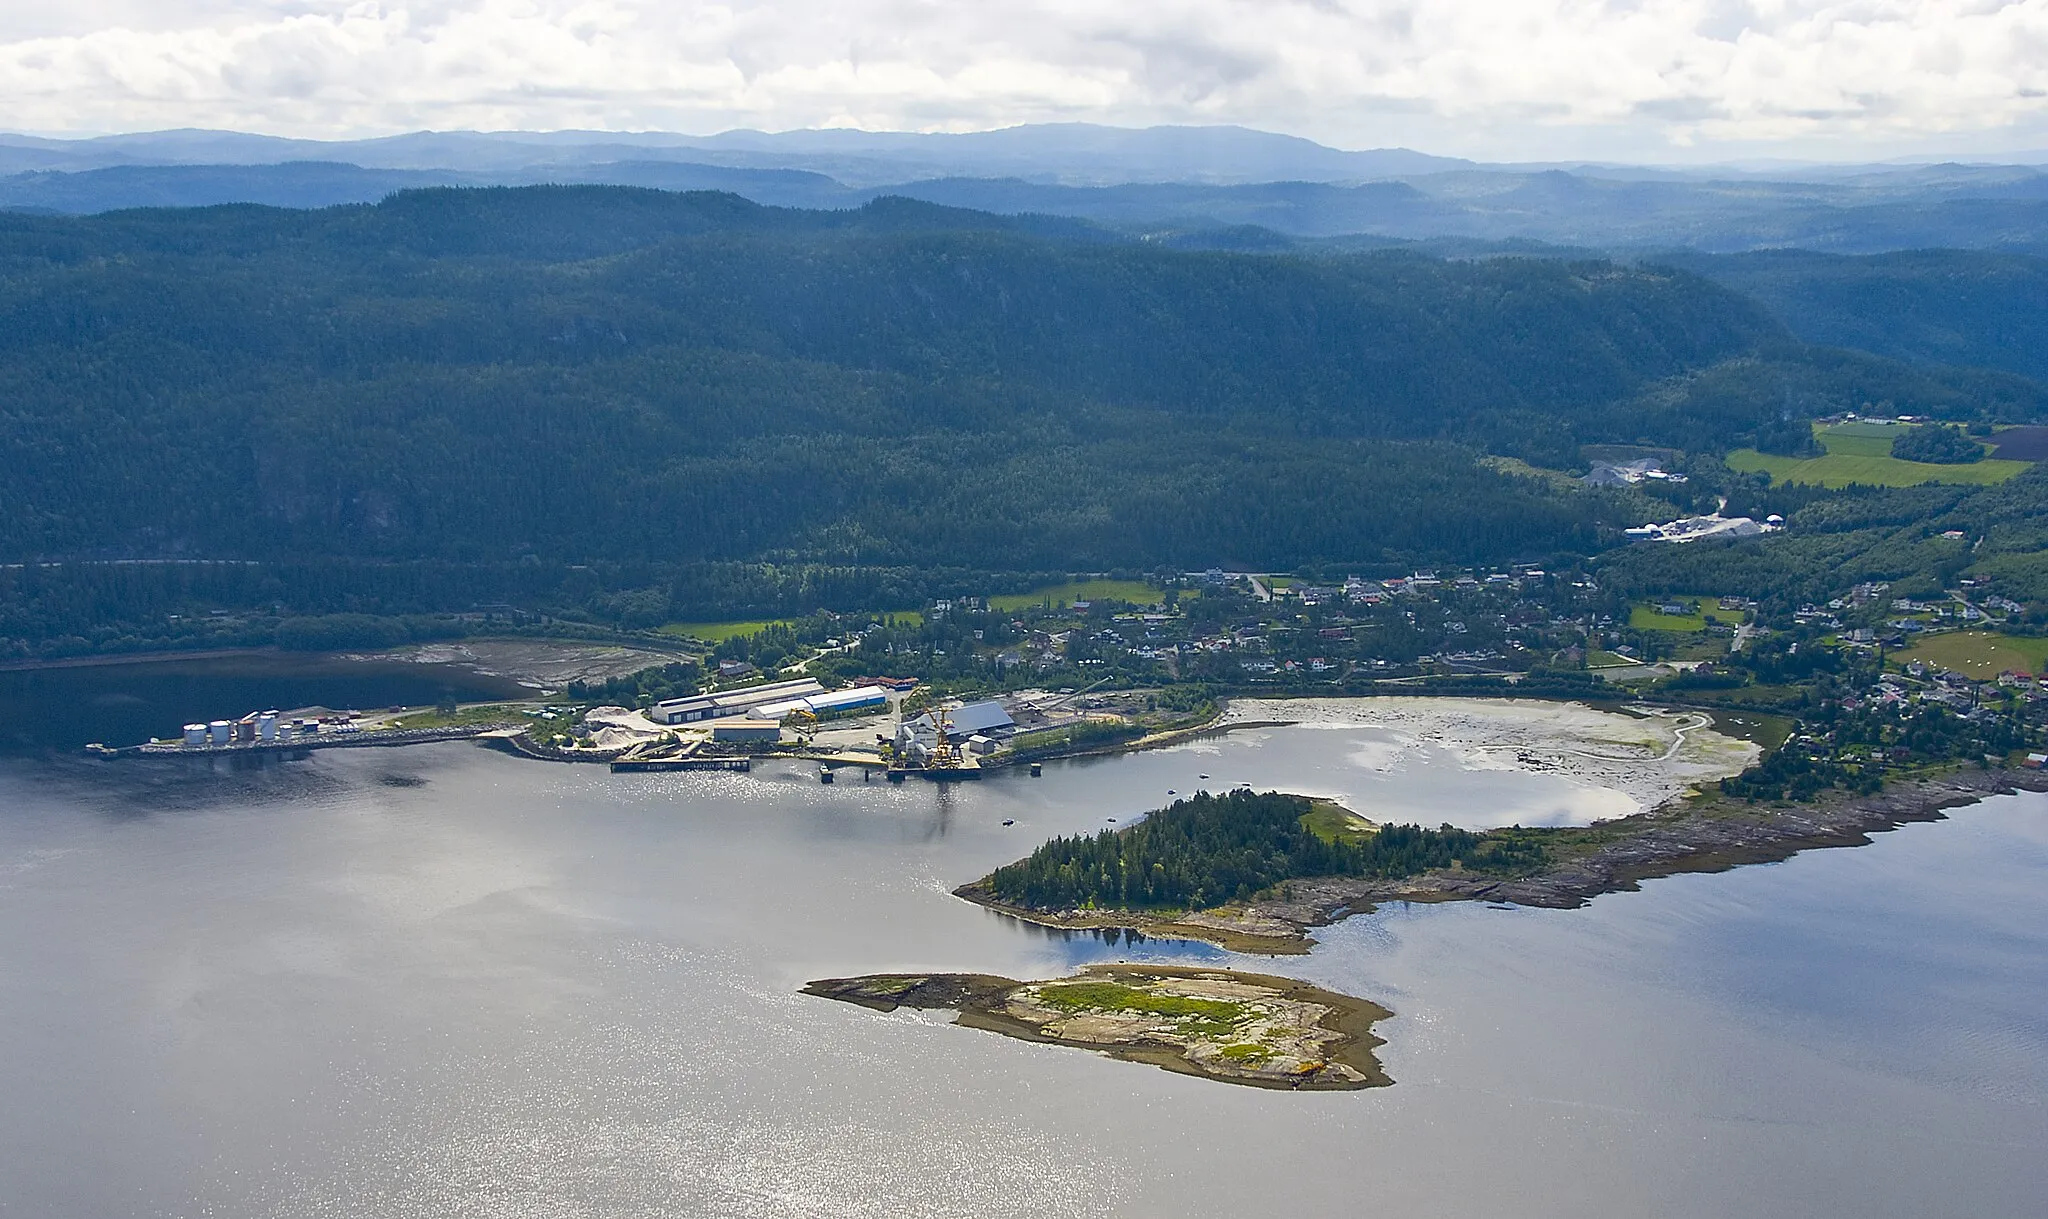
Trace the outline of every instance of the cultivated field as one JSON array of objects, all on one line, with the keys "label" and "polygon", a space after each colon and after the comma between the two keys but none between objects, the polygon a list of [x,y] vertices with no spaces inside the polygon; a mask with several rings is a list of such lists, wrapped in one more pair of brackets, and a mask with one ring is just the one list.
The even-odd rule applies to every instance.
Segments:
[{"label": "cultivated field", "polygon": [[[1718,610],[1719,596],[1692,594],[1673,594],[1668,596],[1650,598],[1632,603],[1629,624],[1633,629],[1691,633],[1704,632],[1709,625],[1708,619],[1730,626],[1738,624],[1745,618],[1742,610]],[[1660,612],[1656,606],[1672,602],[1697,605],[1697,611],[1689,614],[1675,615]]]},{"label": "cultivated field", "polygon": [[988,599],[992,609],[1010,611],[1049,604],[1056,608],[1068,606],[1077,600],[1123,601],[1134,605],[1153,606],[1163,604],[1164,592],[1141,581],[1126,581],[1099,579],[1049,586],[1024,593],[995,596]]},{"label": "cultivated field", "polygon": [[1993,438],[1994,447],[1993,458],[2034,462],[2048,459],[2048,426],[2019,426],[1998,431]]},{"label": "cultivated field", "polygon": [[737,637],[756,635],[772,626],[791,624],[782,620],[753,620],[747,621],[674,623],[668,624],[660,628],[660,633],[699,640],[715,644]]},{"label": "cultivated field", "polygon": [[1905,461],[1889,456],[1891,442],[1903,428],[1900,424],[1850,423],[1815,431],[1826,455],[1807,459],[1760,453],[1750,448],[1728,453],[1726,465],[1740,472],[1767,472],[1775,482],[1813,484],[1835,489],[1851,485],[1910,486],[1933,482],[1958,484],[1987,485],[2002,482],[2025,470],[2030,462],[1992,458],[1970,464],[1936,464]]},{"label": "cultivated field", "polygon": [[1924,637],[1899,657],[1904,660],[1918,660],[1980,679],[1992,678],[2005,671],[2039,673],[2048,663],[2048,638],[2014,636],[1988,631],[1964,631]]}]

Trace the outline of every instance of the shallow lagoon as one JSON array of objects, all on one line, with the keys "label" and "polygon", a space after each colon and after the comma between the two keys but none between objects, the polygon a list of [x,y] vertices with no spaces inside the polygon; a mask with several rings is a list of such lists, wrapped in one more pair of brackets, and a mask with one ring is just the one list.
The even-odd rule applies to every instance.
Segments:
[{"label": "shallow lagoon", "polygon": [[[1327,929],[1308,958],[1241,959],[1198,945],[1050,935],[958,901],[947,890],[1059,833],[1090,831],[1195,785],[1194,774],[1278,787],[1330,734],[1289,728],[1234,753],[1169,752],[1063,764],[955,788],[817,781],[794,764],[735,775],[629,775],[507,758],[464,745],[322,753],[288,764],[11,762],[0,774],[0,1213],[139,1215],[1133,1215],[1513,1208],[1520,1215],[2032,1215],[2047,1179],[2048,1014],[2048,798],[2002,797],[1856,849],[1813,852],[1781,865],[1657,881],[1574,912],[1401,905]],[[809,978],[917,968],[1046,977],[1085,960],[1231,960],[1386,1002],[1390,1089],[1305,1096],[1241,1089],[948,1026],[941,1015],[878,1015],[794,993]],[[1425,754],[1404,791],[1456,820],[1473,789]]]}]

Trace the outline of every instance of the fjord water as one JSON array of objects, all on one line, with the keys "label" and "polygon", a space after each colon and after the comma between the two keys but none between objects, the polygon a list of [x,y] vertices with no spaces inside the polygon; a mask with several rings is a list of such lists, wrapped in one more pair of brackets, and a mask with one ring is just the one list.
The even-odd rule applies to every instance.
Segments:
[{"label": "fjord water", "polygon": [[[1574,911],[1399,905],[1325,929],[1309,957],[1240,959],[1197,945],[1052,936],[958,901],[947,890],[1059,833],[1092,830],[1189,789],[1218,759],[1182,751],[1073,763],[955,788],[817,780],[793,765],[736,775],[621,776],[452,746],[326,752],[277,764],[8,762],[0,776],[0,1214],[118,1216],[1104,1216],[1488,1212],[1528,1215],[2034,1215],[2047,1180],[2048,798],[2000,797],[1853,849],[1811,852],[1781,865],[1661,880]],[[941,1013],[881,1015],[795,993],[808,978],[887,970],[969,970],[1042,977],[1092,959],[1208,960],[1295,974],[1388,1004],[1390,1089],[1300,1095],[1239,1088],[950,1026]],[[1236,780],[1286,787],[1287,751],[1226,755]],[[1443,774],[1442,802],[1493,799]]]},{"label": "fjord water", "polygon": [[174,739],[185,721],[240,716],[252,710],[311,707],[376,709],[390,705],[430,705],[446,697],[467,701],[531,696],[534,692],[509,679],[484,675],[457,665],[351,659],[331,654],[244,650],[222,655],[0,670],[0,752],[75,750],[92,741],[116,746],[138,744],[155,736]]}]

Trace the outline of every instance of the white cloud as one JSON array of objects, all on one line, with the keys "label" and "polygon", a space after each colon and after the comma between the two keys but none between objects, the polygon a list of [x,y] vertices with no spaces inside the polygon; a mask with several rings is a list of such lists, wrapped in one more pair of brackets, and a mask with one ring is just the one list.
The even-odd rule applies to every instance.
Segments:
[{"label": "white cloud", "polygon": [[1001,4],[922,0],[381,0],[75,0],[67,5],[0,0],[0,119],[16,130],[75,131],[210,126],[324,137],[435,128],[776,129],[833,124],[895,129],[962,130],[1068,118],[1127,124],[1224,121],[1297,132],[1353,148],[1398,143],[1495,155],[1782,147],[1870,150],[2004,145],[2048,131],[2048,0],[1012,0]]}]

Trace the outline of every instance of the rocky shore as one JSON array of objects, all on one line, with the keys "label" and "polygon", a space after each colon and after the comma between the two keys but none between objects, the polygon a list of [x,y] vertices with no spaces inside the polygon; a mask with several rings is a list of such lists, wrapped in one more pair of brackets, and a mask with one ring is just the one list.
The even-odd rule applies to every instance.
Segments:
[{"label": "rocky shore", "polygon": [[888,974],[812,981],[802,991],[887,1013],[899,1007],[955,1010],[957,1023],[1026,1040],[1098,1051],[1108,1056],[1229,1083],[1292,1090],[1351,1090],[1391,1084],[1372,1051],[1384,1042],[1370,1033],[1371,1025],[1393,1014],[1385,1007],[1288,978],[1193,967],[1094,965],[1069,978],[1030,983],[980,974]]},{"label": "rocky shore", "polygon": [[1040,911],[1005,904],[976,882],[956,889],[956,895],[1007,915],[1042,925],[1074,929],[1126,929],[1157,937],[1203,939],[1242,953],[1299,953],[1313,943],[1308,930],[1372,909],[1378,902],[1478,900],[1554,908],[1574,908],[1601,894],[1635,890],[1641,881],[1685,873],[1717,872],[1748,864],[1782,861],[1804,850],[1868,844],[1871,836],[1909,823],[1943,819],[1946,809],[2018,790],[2048,791],[2048,772],[1963,768],[1939,776],[1897,781],[1872,796],[1833,792],[1806,806],[1752,805],[1715,796],[1678,800],[1650,812],[1584,827],[1546,831],[1549,862],[1535,874],[1512,878],[1448,869],[1397,879],[1330,877],[1291,880],[1283,895],[1207,910],[1166,915],[1106,910]]}]

